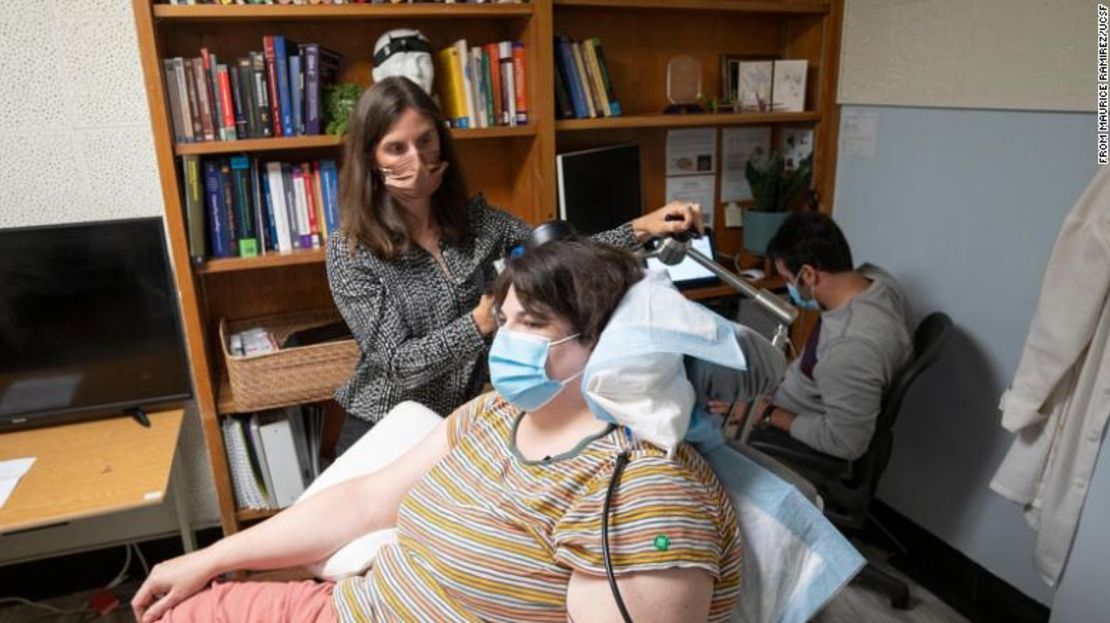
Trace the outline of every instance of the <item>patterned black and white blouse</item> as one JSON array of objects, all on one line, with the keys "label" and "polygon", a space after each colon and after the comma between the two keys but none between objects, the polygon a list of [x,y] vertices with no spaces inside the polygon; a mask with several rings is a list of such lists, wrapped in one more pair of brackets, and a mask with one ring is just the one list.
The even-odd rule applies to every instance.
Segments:
[{"label": "patterned black and white blouse", "polygon": [[[415,244],[393,261],[381,260],[360,244],[352,254],[342,231],[328,237],[326,266],[334,301],[360,346],[361,354],[353,377],[336,392],[336,400],[354,417],[375,423],[401,401],[414,400],[445,416],[478,393],[487,375],[486,356],[489,341],[480,334],[471,313],[497,274],[492,262],[529,237],[532,228],[520,218],[490,206],[479,196],[469,202],[471,241],[463,246],[441,245],[446,272],[428,252]],[[638,245],[630,223],[594,236],[599,241],[630,249]]]}]

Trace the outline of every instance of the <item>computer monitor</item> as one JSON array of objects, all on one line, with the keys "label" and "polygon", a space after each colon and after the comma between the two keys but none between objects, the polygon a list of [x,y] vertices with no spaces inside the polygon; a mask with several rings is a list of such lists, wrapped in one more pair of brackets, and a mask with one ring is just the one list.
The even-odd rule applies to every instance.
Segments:
[{"label": "computer monitor", "polygon": [[571,223],[581,235],[590,235],[615,228],[643,214],[643,208],[639,145],[629,144],[558,154],[557,159],[559,217]]},{"label": "computer monitor", "polygon": [[[667,271],[673,283],[680,289],[714,284],[720,281],[713,273],[688,256],[681,263],[671,266],[666,265],[656,258],[649,258],[647,262],[648,268]],[[714,260],[714,248],[711,230],[707,229],[704,235],[691,241],[690,246],[709,258]]]}]

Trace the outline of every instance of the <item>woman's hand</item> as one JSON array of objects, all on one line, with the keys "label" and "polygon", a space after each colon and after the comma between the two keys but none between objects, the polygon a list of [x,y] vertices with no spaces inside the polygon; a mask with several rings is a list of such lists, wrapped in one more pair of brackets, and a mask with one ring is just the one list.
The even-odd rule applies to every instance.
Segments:
[{"label": "woman's hand", "polygon": [[669,203],[658,209],[632,221],[633,230],[638,240],[642,242],[654,237],[659,237],[683,232],[692,229],[700,233],[703,231],[701,207],[698,203],[682,202],[676,202]]},{"label": "woman's hand", "polygon": [[184,555],[155,565],[131,602],[135,619],[141,623],[149,623],[156,621],[170,609],[202,589],[218,572],[210,558],[211,550],[206,549]]},{"label": "woman's hand", "polygon": [[492,334],[496,327],[496,323],[493,314],[493,297],[489,295],[482,295],[481,299],[472,312],[473,318],[481,334],[485,336]]}]

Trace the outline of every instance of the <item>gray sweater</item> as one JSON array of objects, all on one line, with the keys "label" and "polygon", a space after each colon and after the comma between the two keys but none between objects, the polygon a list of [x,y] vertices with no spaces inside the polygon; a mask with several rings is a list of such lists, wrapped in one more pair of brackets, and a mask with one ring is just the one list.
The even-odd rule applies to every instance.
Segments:
[{"label": "gray sweater", "polygon": [[774,404],[796,414],[790,433],[792,437],[821,452],[846,459],[855,459],[864,453],[871,439],[884,394],[897,373],[910,361],[913,351],[908,306],[893,277],[878,267],[866,264],[858,270],[873,283],[843,307],[822,313],[816,352],[816,363],[806,375],[805,354],[793,361],[774,397]]}]

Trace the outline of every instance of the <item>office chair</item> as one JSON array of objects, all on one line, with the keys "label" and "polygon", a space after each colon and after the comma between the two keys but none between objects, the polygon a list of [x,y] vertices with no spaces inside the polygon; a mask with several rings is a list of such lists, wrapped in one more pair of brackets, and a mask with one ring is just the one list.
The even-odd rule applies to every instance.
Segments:
[{"label": "office chair", "polygon": [[[810,448],[777,429],[761,429],[753,431],[748,440],[749,445],[794,467],[813,482],[826,504],[825,515],[844,532],[859,532],[869,517],[868,508],[890,458],[893,442],[893,428],[906,393],[920,375],[936,361],[952,330],[952,320],[942,312],[934,312],[921,321],[914,333],[914,357],[895,379],[885,394],[873,436],[865,453],[853,462],[828,455]],[[904,582],[868,563],[857,578],[861,582],[876,586],[891,595],[891,605],[896,609],[907,609],[909,605],[909,588]]]}]

